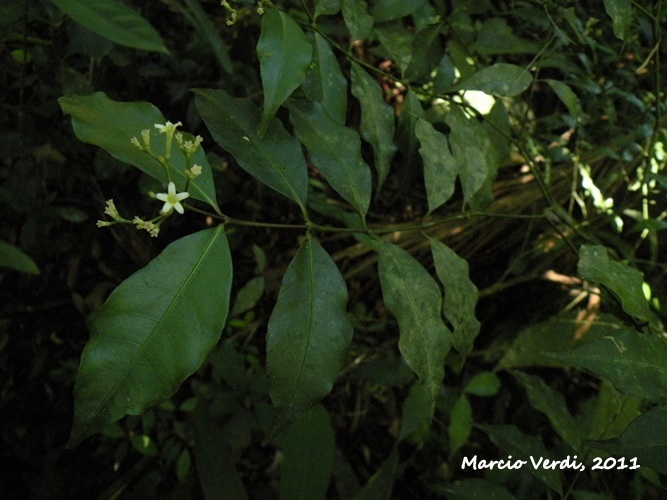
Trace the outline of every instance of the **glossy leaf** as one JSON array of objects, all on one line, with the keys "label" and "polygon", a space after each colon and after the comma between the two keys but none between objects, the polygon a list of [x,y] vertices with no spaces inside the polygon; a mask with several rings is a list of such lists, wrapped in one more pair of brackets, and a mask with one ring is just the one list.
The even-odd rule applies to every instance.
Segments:
[{"label": "glossy leaf", "polygon": [[399,321],[399,349],[406,362],[419,378],[427,393],[434,399],[440,389],[444,375],[444,360],[451,346],[451,333],[441,319],[441,293],[435,281],[418,261],[404,250],[397,246],[381,240],[379,248],[379,258],[378,265],[380,281],[385,305]]},{"label": "glossy leaf", "polygon": [[416,122],[415,134],[421,145],[419,152],[423,160],[424,170],[424,177],[429,213],[435,210],[442,205],[453,195],[460,168],[458,163],[449,149],[449,143],[446,136],[435,129],[432,124],[420,117]]},{"label": "glossy leaf", "polygon": [[4,241],[0,240],[0,267],[3,267],[30,274],[36,275],[40,274],[40,270],[32,258],[15,246]]},{"label": "glossy leaf", "polygon": [[149,23],[134,10],[126,5],[116,0],[51,0],[59,9],[84,27],[101,36],[118,44],[142,50],[161,52],[165,53],[169,52],[165,46],[159,34]]},{"label": "glossy leaf", "polygon": [[667,357],[667,341],[662,337],[650,334],[643,334],[623,327],[611,335],[606,335],[594,341],[566,350],[547,354],[549,357],[587,369],[599,376],[609,379],[624,394],[636,395],[657,403],[667,401],[667,373],[665,369]]},{"label": "glossy leaf", "polygon": [[171,396],[185,379],[199,368],[219,339],[227,317],[232,278],[231,256],[223,227],[219,226],[187,236],[171,244],[147,266],[126,279],[111,295],[92,320],[91,337],[83,352],[75,389],[75,415],[69,446],[74,446],[84,439],[125,415],[139,415],[151,406]]},{"label": "glossy leaf", "polygon": [[621,40],[626,41],[633,19],[632,4],[631,0],[604,0],[605,10],[612,20],[614,35]]},{"label": "glossy leaf", "polygon": [[352,93],[359,101],[361,109],[360,133],[363,139],[371,144],[374,153],[375,167],[377,175],[377,190],[380,190],[389,172],[392,159],[397,149],[393,141],[395,125],[394,109],[383,99],[381,86],[360,66],[353,62],[351,71]]},{"label": "glossy leaf", "polygon": [[525,69],[515,65],[504,63],[498,63],[482,69],[455,85],[452,90],[476,90],[484,92],[488,94],[503,97],[510,97],[518,95],[527,89],[531,84],[533,80],[532,75]]},{"label": "glossy leaf", "polygon": [[280,469],[281,473],[279,491],[279,499],[284,500],[310,500],[325,499],[333,467],[335,447],[334,432],[326,409],[320,405],[316,405],[296,419],[287,430],[276,438],[276,442],[284,454]]},{"label": "glossy leaf", "polygon": [[450,457],[454,456],[459,450],[468,440],[472,431],[473,421],[472,410],[468,398],[462,393],[454,403],[450,411],[448,433],[449,439]]},{"label": "glossy leaf", "polygon": [[377,0],[373,8],[372,13],[373,16],[378,23],[400,18],[411,14],[426,4],[426,0]]},{"label": "glossy leaf", "polygon": [[347,111],[347,80],[343,75],[335,55],[325,38],[316,32],[312,37],[314,50],[313,60],[302,84],[304,92],[309,99],[319,102],[330,117],[339,124],[344,125]]},{"label": "glossy leaf", "polygon": [[197,109],[216,142],[234,156],[239,166],[265,184],[294,201],[302,207],[306,205],[308,178],[307,166],[299,142],[292,136],[286,132],[281,122],[276,119],[271,121],[264,136],[259,135],[260,111],[250,99],[234,98],[222,90],[195,89]]},{"label": "glossy leaf", "polygon": [[542,413],[549,419],[554,430],[575,450],[581,449],[582,437],[577,423],[568,410],[567,404],[562,394],[546,384],[542,378],[517,371],[512,371],[513,376],[519,381],[526,391],[530,403],[533,408]]},{"label": "glossy leaf", "polygon": [[370,168],[363,160],[361,156],[361,143],[358,133],[337,123],[327,114],[319,103],[311,101],[307,102],[292,100],[289,105],[290,118],[298,138],[307,148],[311,162],[318,168],[332,188],[355,208],[362,216],[366,215],[371,198],[372,182]]},{"label": "glossy leaf", "polygon": [[599,245],[581,245],[579,253],[579,260],[577,270],[578,274],[584,279],[597,282],[608,288],[619,300],[624,311],[628,314],[640,320],[648,322],[659,328],[660,321],[650,310],[643,292],[643,277],[639,271],[619,262],[610,259],[606,247]]},{"label": "glossy leaf", "polygon": [[278,109],[302,82],[312,58],[312,48],[298,24],[283,12],[275,8],[267,9],[262,19],[261,34],[257,46],[257,54],[259,59],[262,82],[264,93],[264,105],[261,122],[261,136],[265,133],[269,123]]},{"label": "glossy leaf", "polygon": [[353,328],[346,315],[347,297],[347,288],[339,271],[331,258],[318,242],[309,237],[298,250],[284,276],[275,307],[268,322],[267,343],[267,370],[269,374],[269,392],[275,407],[303,408],[320,400],[330,392],[340,367],[342,355],[351,341]]},{"label": "glossy leaf", "polygon": [[[129,142],[134,136],[142,143],[141,130],[151,129],[151,150],[157,154],[165,155],[165,134],[160,134],[154,125],[167,123],[158,108],[147,102],[116,102],[100,91],[87,96],[75,96],[61,97],[58,101],[64,113],[71,115],[74,132],[80,140],[103,148],[118,160],[136,167],[145,173],[161,182],[166,183],[167,179],[162,165],[147,153],[139,149]],[[201,146],[192,157],[192,163],[203,167],[202,174],[190,183],[189,190],[191,197],[207,203],[217,209],[217,204],[211,169],[204,151]],[[172,144],[170,161],[173,167],[170,172],[178,191],[182,191],[186,181],[185,173],[186,162],[174,139]],[[183,133],[184,140],[194,140],[191,134]]]},{"label": "glossy leaf", "polygon": [[341,0],[341,8],[344,21],[350,33],[352,40],[357,40],[365,38],[369,35],[374,23],[374,18],[368,13],[366,0]]},{"label": "glossy leaf", "polygon": [[445,290],[443,309],[444,315],[453,327],[453,345],[462,356],[466,356],[471,352],[474,340],[480,330],[480,324],[475,315],[478,293],[477,287],[470,281],[468,263],[443,243],[436,239],[429,237],[436,273]]},{"label": "glossy leaf", "polygon": [[631,458],[636,457],[638,465],[649,467],[662,474],[667,474],[667,423],[667,404],[653,408],[645,412],[630,423],[622,434],[616,438],[611,440],[590,442],[592,446],[602,449],[618,457],[626,457],[626,465],[633,465],[627,461]]},{"label": "glossy leaf", "polygon": [[574,118],[578,118],[581,113],[581,105],[577,96],[569,86],[563,82],[558,80],[546,79],[545,81],[552,89],[567,108],[570,115]]}]

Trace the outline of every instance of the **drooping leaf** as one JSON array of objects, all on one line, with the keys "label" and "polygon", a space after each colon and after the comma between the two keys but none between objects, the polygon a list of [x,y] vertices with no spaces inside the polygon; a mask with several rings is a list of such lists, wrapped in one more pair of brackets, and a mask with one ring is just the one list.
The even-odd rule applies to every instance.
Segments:
[{"label": "drooping leaf", "polygon": [[299,142],[285,130],[281,122],[276,119],[272,120],[263,136],[259,135],[260,111],[249,99],[233,98],[223,90],[195,89],[197,109],[216,142],[233,155],[241,168],[278,192],[291,199],[302,207],[306,206],[308,178],[307,166]]},{"label": "drooping leaf", "polygon": [[292,100],[289,104],[290,118],[298,138],[307,148],[311,162],[319,169],[333,189],[347,201],[364,217],[369,207],[372,188],[371,170],[361,157],[361,142],[358,134],[353,130],[336,123],[317,102]]},{"label": "drooping leaf", "polygon": [[606,335],[594,341],[566,350],[548,353],[546,356],[590,370],[597,375],[609,379],[623,393],[642,397],[649,401],[659,403],[667,401],[667,372],[665,368],[667,359],[667,342],[663,337],[650,334],[643,334],[627,328],[622,328],[610,335]]},{"label": "drooping leaf", "polygon": [[358,492],[353,498],[353,500],[388,500],[391,496],[396,476],[396,469],[398,465],[399,457],[397,449],[393,448],[385,462],[381,466]]},{"label": "drooping leaf", "polygon": [[261,34],[257,46],[257,54],[259,59],[262,83],[264,92],[264,105],[260,130],[263,135],[277,110],[302,82],[312,58],[312,48],[298,24],[288,15],[276,8],[272,8],[267,10],[262,19]]},{"label": "drooping leaf", "polygon": [[405,400],[402,411],[401,426],[399,440],[410,439],[416,446],[422,446],[427,439],[433,414],[433,403],[430,395],[426,392],[421,384],[414,384]]},{"label": "drooping leaf", "polygon": [[[157,154],[165,156],[165,134],[159,134],[154,124],[163,124],[167,121],[158,108],[146,102],[116,102],[100,91],[87,96],[73,96],[61,97],[58,101],[64,113],[71,115],[74,132],[81,141],[101,147],[122,162],[132,165],[161,182],[166,183],[167,179],[162,165],[147,153],[139,149],[129,141],[136,136],[142,142],[141,130],[151,129],[151,150]],[[202,146],[192,157],[192,163],[203,167],[201,175],[190,182],[189,192],[192,197],[205,202],[217,209],[217,205],[211,169]],[[174,168],[170,168],[171,178],[176,184],[177,190],[182,191],[186,181],[185,172],[186,162],[174,139],[172,145],[170,162]],[[194,140],[190,134],[183,133],[184,140]]]},{"label": "drooping leaf", "polygon": [[276,438],[276,442],[283,452],[283,460],[281,464],[281,474],[279,490],[279,499],[284,500],[308,500],[325,499],[333,467],[335,447],[334,432],[328,413],[322,405],[315,405],[308,411],[295,420],[290,427]]},{"label": "drooping leaf", "polygon": [[125,415],[139,415],[151,406],[171,396],[185,379],[198,369],[220,337],[227,316],[232,279],[231,255],[223,227],[219,226],[187,236],[171,244],[147,266],[126,279],[111,295],[93,319],[91,337],[83,352],[75,389],[75,415],[69,446],[75,446],[82,440]]},{"label": "drooping leaf", "polygon": [[533,80],[531,74],[525,69],[515,65],[504,63],[496,63],[477,72],[455,85],[452,90],[456,91],[463,90],[476,90],[484,92],[488,94],[503,97],[510,97],[518,95],[529,87]]},{"label": "drooping leaf", "polygon": [[468,399],[465,394],[461,394],[454,403],[450,411],[449,417],[450,421],[448,429],[450,457],[454,456],[459,450],[468,440],[472,431],[473,422],[472,409]]},{"label": "drooping leaf", "polygon": [[341,8],[344,21],[350,33],[352,40],[357,40],[365,38],[369,35],[374,23],[374,18],[368,13],[366,0],[341,0]]},{"label": "drooping leaf", "polygon": [[3,267],[30,274],[36,275],[40,274],[40,270],[32,258],[15,246],[4,241],[0,240],[0,267]]},{"label": "drooping leaf", "polygon": [[399,114],[397,130],[397,145],[402,155],[402,158],[400,175],[402,183],[409,185],[416,174],[416,170],[419,168],[421,159],[418,151],[419,143],[415,133],[415,129],[418,119],[423,117],[424,113],[421,103],[416,93],[412,90],[408,90],[403,105]]},{"label": "drooping leaf", "polygon": [[593,446],[606,451],[618,457],[624,457],[627,465],[631,466],[634,464],[628,460],[635,457],[637,465],[649,467],[662,474],[667,474],[667,431],[667,404],[661,406],[657,406],[647,411],[632,421],[621,435],[611,440],[589,442]]},{"label": "drooping leaf", "polygon": [[341,6],[341,0],[315,0],[315,8],[314,19],[316,19],[321,15],[333,15],[337,14],[340,10]]},{"label": "drooping leaf", "polygon": [[546,384],[542,378],[518,371],[511,372],[523,386],[527,393],[529,402],[533,408],[547,416],[554,430],[575,450],[580,450],[583,436],[581,434],[577,423],[568,410],[566,401],[561,393],[556,391]]},{"label": "drooping leaf", "polygon": [[442,321],[441,312],[441,293],[435,281],[418,261],[402,248],[382,240],[379,246],[379,255],[378,268],[383,297],[386,306],[398,320],[399,328],[399,349],[406,362],[415,373],[431,398],[435,398],[441,386],[444,373],[444,360],[451,346],[451,333]]},{"label": "drooping leaf", "polygon": [[490,397],[496,395],[500,388],[501,384],[499,378],[494,372],[482,371],[475,375],[466,385],[464,389],[464,393],[484,397]]},{"label": "drooping leaf", "polygon": [[415,125],[415,134],[421,145],[419,152],[423,160],[424,170],[424,182],[426,191],[429,213],[432,212],[446,202],[454,193],[456,181],[460,168],[449,148],[449,143],[446,136],[435,129],[432,124],[420,117]]},{"label": "drooping leaf", "polygon": [[512,425],[482,425],[478,424],[477,426],[486,433],[494,444],[505,453],[512,456],[512,461],[521,460],[526,462],[524,469],[558,494],[562,496],[562,482],[558,470],[550,468],[535,466],[531,461],[531,456],[537,466],[539,459],[546,459],[551,460],[551,455],[548,453],[539,437],[523,433],[516,427]]},{"label": "drooping leaf", "polygon": [[330,392],[340,367],[341,357],[351,340],[353,328],[346,315],[347,291],[345,283],[339,271],[331,258],[318,242],[310,236],[302,245],[285,273],[276,304],[268,323],[267,342],[267,370],[269,374],[269,392],[275,407],[305,407],[320,400]]},{"label": "drooping leaf", "polygon": [[624,311],[628,314],[640,320],[648,322],[659,328],[660,320],[650,310],[643,292],[643,278],[640,272],[624,264],[610,259],[606,247],[599,245],[582,245],[579,251],[578,274],[584,279],[597,282],[608,288],[619,300]]},{"label": "drooping leaf", "polygon": [[304,92],[309,99],[319,102],[330,117],[339,124],[344,125],[347,112],[347,79],[343,76],[336,58],[326,39],[316,32],[313,36],[313,45],[314,49],[313,60],[302,84]]},{"label": "drooping leaf", "polygon": [[631,0],[604,0],[605,10],[612,20],[614,35],[621,40],[626,41],[633,19],[632,4]]},{"label": "drooping leaf", "polygon": [[374,153],[375,167],[377,175],[377,190],[380,190],[389,172],[392,159],[397,149],[393,141],[395,125],[394,109],[383,100],[381,88],[371,76],[356,63],[352,63],[351,77],[352,87],[352,93],[359,101],[361,108],[360,132],[363,139],[371,144]]},{"label": "drooping leaf", "polygon": [[161,52],[165,54],[169,53],[160,36],[150,23],[130,7],[116,0],[51,0],[59,9],[84,27],[101,36],[118,44],[142,50]]},{"label": "drooping leaf", "polygon": [[216,26],[201,5],[199,0],[184,0],[193,17],[185,16],[202,35],[206,40],[210,46],[220,66],[225,73],[230,74],[233,72],[234,68],[232,60]]},{"label": "drooping leaf", "polygon": [[372,10],[372,14],[375,19],[375,21],[379,23],[396,19],[409,15],[422,7],[426,2],[426,0],[377,0]]},{"label": "drooping leaf", "polygon": [[443,24],[439,23],[434,25],[428,26],[418,31],[414,36],[412,43],[412,56],[405,71],[405,77],[410,80],[417,80],[429,76],[437,66],[443,55],[443,49],[440,37],[440,32]]},{"label": "drooping leaf", "polygon": [[581,105],[577,96],[568,85],[563,82],[558,80],[546,79],[545,81],[552,89],[567,108],[570,115],[574,118],[578,118],[581,113]]}]

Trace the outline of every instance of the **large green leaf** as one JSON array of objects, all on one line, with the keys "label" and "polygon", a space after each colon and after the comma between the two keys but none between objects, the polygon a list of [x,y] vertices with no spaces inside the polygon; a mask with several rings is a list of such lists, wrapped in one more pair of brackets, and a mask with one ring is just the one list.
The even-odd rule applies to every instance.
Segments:
[{"label": "large green leaf", "polygon": [[648,322],[660,330],[660,321],[650,310],[643,292],[643,277],[639,271],[619,262],[610,259],[606,247],[599,245],[582,245],[579,251],[578,274],[584,279],[597,282],[608,288],[619,300],[624,311],[637,319]]},{"label": "large green leaf", "polygon": [[371,13],[377,22],[382,22],[400,18],[411,14],[426,4],[426,0],[377,0]]},{"label": "large green leaf", "polygon": [[280,470],[279,499],[284,500],[312,500],[325,499],[333,467],[335,447],[334,432],[326,409],[320,405],[315,405],[307,412],[301,415],[289,428],[276,438],[276,442],[284,454]]},{"label": "large green leaf", "polygon": [[440,389],[444,375],[444,360],[451,346],[451,333],[443,322],[441,315],[442,298],[438,285],[421,264],[403,249],[385,241],[380,241],[378,266],[381,286],[385,305],[399,321],[399,349],[406,362],[417,375],[430,397],[434,399]]},{"label": "large green leaf", "polygon": [[275,8],[270,8],[264,15],[262,19],[261,34],[256,49],[260,64],[260,68],[264,94],[264,105],[261,122],[261,134],[263,135],[277,110],[302,82],[312,58],[312,47],[299,26],[290,16]]},{"label": "large green leaf", "polygon": [[347,110],[347,80],[343,75],[337,60],[331,48],[325,38],[316,32],[313,36],[313,43],[314,51],[313,62],[303,81],[302,85],[304,92],[309,99],[320,102],[323,108],[333,120],[344,126]]},{"label": "large green leaf", "polygon": [[291,100],[289,104],[290,118],[298,138],[307,148],[311,162],[319,169],[333,189],[354,207],[361,215],[365,217],[370,202],[372,186],[371,170],[361,157],[361,142],[358,133],[334,121],[317,102]]},{"label": "large green leaf", "polygon": [[142,17],[136,11],[116,0],[51,0],[57,7],[81,25],[93,32],[118,44],[143,50],[169,53],[157,31]]},{"label": "large green leaf", "polygon": [[548,356],[563,362],[570,363],[587,369],[599,376],[609,379],[622,393],[640,396],[652,402],[667,402],[667,341],[664,337],[650,334],[643,334],[627,328],[622,328],[610,335],[571,349],[547,354]]},{"label": "large green leaf", "polygon": [[632,4],[631,0],[604,0],[605,10],[612,20],[614,35],[620,39],[626,41],[633,19]]},{"label": "large green leaf", "polygon": [[341,0],[315,0],[315,8],[314,19],[316,19],[321,15],[333,15],[337,14],[340,10],[341,6]]},{"label": "large green leaf", "polygon": [[515,65],[504,63],[498,63],[491,66],[484,68],[458,83],[451,89],[456,91],[461,90],[477,90],[492,95],[504,97],[510,97],[518,95],[529,87],[533,79],[530,73],[525,69]]},{"label": "large green leaf", "polygon": [[206,40],[211,48],[222,70],[227,74],[231,74],[234,70],[233,63],[223,40],[217,27],[201,5],[199,0],[184,0],[193,17],[185,16]]},{"label": "large green leaf", "polygon": [[341,8],[344,21],[350,33],[352,40],[357,40],[365,38],[369,35],[374,23],[374,18],[368,13],[366,0],[341,0]]},{"label": "large green leaf", "polygon": [[418,31],[414,36],[412,43],[412,56],[405,71],[405,77],[410,80],[416,80],[422,78],[429,77],[433,71],[437,66],[443,55],[443,50],[440,38],[440,32],[443,25],[439,23],[434,25],[428,26]]},{"label": "large green leaf", "polygon": [[185,379],[199,368],[219,339],[226,320],[232,281],[232,266],[228,243],[223,227],[219,226],[184,237],[171,244],[147,266],[126,279],[111,295],[92,320],[91,337],[83,352],[75,389],[75,411],[73,427],[68,446],[73,446],[126,414],[139,415],[149,407],[171,396]]},{"label": "large green leaf", "polygon": [[446,202],[454,193],[456,181],[460,168],[458,163],[449,149],[449,143],[446,136],[435,129],[432,124],[420,117],[415,125],[415,133],[421,144],[419,152],[423,160],[424,170],[424,182],[426,191],[429,213],[432,212]]},{"label": "large green leaf", "polygon": [[353,328],[346,314],[347,290],[344,280],[332,259],[317,241],[310,236],[302,245],[285,273],[276,304],[268,323],[267,342],[267,370],[269,374],[269,387],[270,395],[275,406],[297,408],[308,406],[324,397],[330,392],[340,367],[342,354],[351,341]]},{"label": "large green leaf", "polygon": [[472,431],[473,421],[472,408],[468,399],[465,394],[461,394],[453,404],[450,410],[448,432],[449,440],[450,458],[456,454],[459,450],[468,440]]},{"label": "large green leaf", "polygon": [[[120,161],[130,164],[159,181],[166,183],[167,179],[162,165],[147,153],[139,149],[129,142],[134,136],[142,143],[141,131],[145,129],[151,130],[151,147],[153,152],[160,155],[165,155],[165,134],[159,134],[154,124],[163,124],[167,121],[158,108],[147,102],[115,102],[101,91],[87,96],[73,96],[61,97],[58,101],[64,113],[71,115],[74,132],[80,140],[103,148]],[[192,163],[203,167],[202,174],[190,183],[189,191],[192,197],[205,202],[217,209],[217,205],[211,169],[203,149],[200,147],[192,157]],[[186,181],[185,171],[186,165],[185,158],[173,140],[170,161],[173,167],[169,172],[179,191],[183,189]],[[191,134],[183,133],[185,140],[193,140]]]},{"label": "large green leaf", "polygon": [[571,88],[571,87],[559,80],[547,79],[545,81],[552,89],[567,108],[570,115],[574,118],[578,118],[582,111],[581,105],[577,96]]},{"label": "large green leaf", "polygon": [[0,267],[4,267],[23,272],[36,275],[40,274],[40,271],[33,259],[15,246],[4,241],[0,240]]},{"label": "large green leaf", "polygon": [[475,315],[475,308],[477,303],[478,293],[477,288],[469,278],[468,263],[443,243],[438,240],[429,237],[436,273],[445,290],[443,310],[445,316],[452,326],[453,345],[460,354],[465,357],[471,352],[474,340],[480,330],[480,324]]},{"label": "large green leaf", "polygon": [[264,136],[259,135],[260,112],[250,99],[234,98],[222,90],[202,89],[195,89],[197,109],[216,142],[233,155],[241,168],[265,184],[294,201],[305,210],[307,196],[308,180],[307,166],[299,142],[292,136],[286,132],[281,122],[276,119],[271,121]]},{"label": "large green leaf", "polygon": [[631,422],[623,433],[615,439],[591,442],[592,446],[602,449],[618,457],[625,457],[625,465],[634,466],[630,458],[636,458],[637,465],[649,467],[662,474],[667,474],[667,404],[650,409]]},{"label": "large green leaf", "polygon": [[409,65],[413,52],[413,48],[412,43],[415,35],[410,31],[399,21],[393,21],[375,27],[374,31],[381,43],[383,48],[387,51],[390,57],[399,67],[403,76]]},{"label": "large green leaf", "polygon": [[397,149],[393,141],[395,125],[394,109],[384,101],[381,87],[371,76],[356,63],[352,63],[351,77],[352,87],[352,94],[359,100],[361,111],[360,133],[364,140],[370,143],[373,149],[377,179],[377,189],[380,190],[389,172],[392,159]]}]

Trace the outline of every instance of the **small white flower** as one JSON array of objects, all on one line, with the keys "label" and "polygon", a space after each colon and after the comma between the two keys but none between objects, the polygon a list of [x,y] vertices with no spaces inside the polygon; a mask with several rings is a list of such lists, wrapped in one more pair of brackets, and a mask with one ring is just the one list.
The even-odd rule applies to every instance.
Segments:
[{"label": "small white flower", "polygon": [[169,121],[167,121],[165,125],[159,124],[154,124],[154,128],[158,129],[159,133],[165,133],[172,137],[178,126],[182,126],[182,123],[180,121],[176,123],[175,124]]},{"label": "small white flower", "polygon": [[176,188],[174,182],[169,182],[168,187],[168,193],[159,193],[155,195],[158,200],[165,202],[163,207],[160,213],[167,213],[174,209],[180,214],[184,214],[184,208],[180,202],[190,196],[188,192],[176,193]]},{"label": "small white flower", "polygon": [[115,220],[117,220],[121,219],[118,211],[114,203],[113,199],[110,199],[106,201],[106,206],[104,212],[108,215]]},{"label": "small white flower", "polygon": [[98,228],[99,227],[107,227],[112,225],[112,222],[106,221],[98,220],[96,224]]},{"label": "small white flower", "polygon": [[200,175],[201,175],[202,171],[202,167],[200,165],[194,164],[190,169],[186,169],[185,172],[186,176],[191,180],[193,180]]},{"label": "small white flower", "polygon": [[130,141],[131,143],[139,149],[143,151],[144,150],[144,146],[141,145],[138,140],[137,137],[132,137]]}]

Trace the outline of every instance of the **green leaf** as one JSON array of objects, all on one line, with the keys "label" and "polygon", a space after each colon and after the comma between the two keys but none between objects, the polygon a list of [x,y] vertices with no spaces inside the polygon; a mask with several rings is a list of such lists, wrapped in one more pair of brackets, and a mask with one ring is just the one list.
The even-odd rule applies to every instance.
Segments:
[{"label": "green leaf", "polygon": [[639,271],[619,262],[614,261],[609,258],[606,247],[599,245],[581,245],[579,252],[578,273],[583,279],[598,282],[611,291],[619,300],[624,311],[631,316],[643,321],[648,322],[660,330],[660,321],[650,310],[643,292],[643,276]]},{"label": "green leaf", "polygon": [[220,337],[227,315],[232,278],[232,266],[229,248],[223,227],[219,226],[184,237],[171,244],[147,266],[126,279],[111,295],[92,320],[91,337],[83,352],[75,389],[75,408],[74,423],[68,446],[73,447],[82,440],[125,415],[139,415],[149,407],[171,396],[185,379],[198,369]]},{"label": "green leaf", "polygon": [[405,77],[410,80],[416,80],[429,76],[437,66],[443,55],[443,49],[440,37],[440,32],[442,28],[442,22],[434,25],[425,27],[416,33],[412,41],[412,56],[405,71]]},{"label": "green leaf", "polygon": [[15,246],[4,241],[0,240],[0,267],[4,267],[26,273],[36,275],[40,274],[40,270],[32,258]]},{"label": "green leaf", "polygon": [[421,384],[415,384],[411,388],[409,393],[405,400],[403,407],[399,440],[400,441],[410,437],[413,443],[418,446],[422,446],[427,440],[434,408],[431,396],[426,392]]},{"label": "green leaf", "polygon": [[365,218],[371,198],[372,182],[370,169],[361,156],[361,142],[357,132],[339,124],[329,117],[320,104],[316,102],[291,100],[289,104],[290,118],[298,138],[307,148],[311,162],[319,169],[333,189],[354,207]]},{"label": "green leaf", "polygon": [[352,40],[357,40],[365,38],[369,35],[374,23],[374,18],[368,13],[366,0],[341,0],[341,7],[344,21],[350,33]]},{"label": "green leaf", "polygon": [[396,470],[398,466],[399,456],[397,449],[394,446],[386,460],[367,482],[357,493],[352,500],[390,500],[396,475]]},{"label": "green leaf", "polygon": [[334,434],[327,411],[320,405],[315,405],[307,412],[299,417],[289,428],[276,438],[276,443],[282,449],[283,455],[280,472],[279,499],[284,500],[312,500],[325,499],[333,467],[335,447]]},{"label": "green leaf", "polygon": [[265,284],[264,276],[258,276],[251,279],[239,290],[230,314],[232,317],[237,316],[253,308],[261,298],[264,292]]},{"label": "green leaf", "polygon": [[450,410],[448,432],[450,442],[449,446],[450,450],[449,454],[450,458],[455,455],[458,451],[468,440],[472,431],[473,419],[471,406],[465,394],[461,394],[457,399]]},{"label": "green leaf", "polygon": [[81,25],[95,33],[118,44],[142,50],[161,52],[167,54],[169,53],[157,31],[142,17],[133,9],[116,0],[51,0],[59,9]]},{"label": "green leaf", "polygon": [[220,66],[225,73],[232,74],[234,70],[234,66],[224,42],[221,37],[217,27],[203,8],[198,0],[184,0],[193,17],[185,16],[200,33],[210,46]]},{"label": "green leaf", "polygon": [[451,333],[441,319],[441,306],[442,300],[439,288],[435,281],[418,261],[400,247],[385,241],[380,241],[378,267],[381,286],[385,305],[398,320],[400,336],[399,341],[399,349],[407,364],[416,373],[429,396],[434,400],[441,387],[444,371],[444,360],[451,347]]},{"label": "green leaf", "polygon": [[426,0],[377,0],[372,10],[372,14],[375,19],[375,21],[379,23],[400,18],[411,14],[426,4]]},{"label": "green leaf", "polygon": [[423,160],[424,170],[424,181],[429,211],[431,213],[446,202],[454,193],[456,181],[460,168],[456,160],[450,151],[447,137],[435,129],[432,124],[422,118],[418,118],[415,128],[415,134],[421,145],[419,152]]},{"label": "green leaf", "polygon": [[519,371],[512,371],[512,375],[518,380],[525,389],[527,393],[529,402],[533,408],[547,416],[554,430],[575,450],[581,449],[582,437],[577,423],[568,410],[566,401],[561,393],[556,391],[544,382],[542,378],[524,373]]},{"label": "green leaf", "polygon": [[320,15],[333,15],[337,14],[340,10],[341,6],[341,0],[315,0],[315,10],[314,17],[315,21]]},{"label": "green leaf", "polygon": [[446,497],[451,500],[476,500],[480,499],[497,500],[516,500],[516,497],[511,494],[507,489],[499,485],[495,482],[487,479],[464,479],[466,480],[456,481],[446,487]]},{"label": "green leaf", "polygon": [[636,457],[638,465],[649,467],[662,474],[667,474],[667,431],[667,404],[650,409],[632,421],[621,435],[612,440],[588,442],[592,445],[618,457],[624,457],[627,465],[633,465],[629,460]]},{"label": "green leaf", "polygon": [[311,100],[320,102],[323,108],[333,120],[344,126],[347,112],[347,80],[343,75],[337,60],[331,48],[325,38],[316,32],[313,36],[314,57],[302,84],[305,95]]},{"label": "green leaf", "polygon": [[[131,144],[130,140],[135,136],[142,143],[141,131],[145,129],[151,130],[151,148],[154,153],[165,156],[165,134],[158,133],[155,124],[163,124],[167,121],[158,108],[147,102],[116,102],[100,91],[87,96],[75,96],[61,97],[58,101],[64,113],[72,116],[72,124],[75,134],[81,141],[95,145],[104,149],[117,159],[138,168],[145,173],[161,182],[166,183],[167,179],[163,166],[148,154]],[[189,190],[191,197],[207,203],[218,210],[211,168],[208,163],[204,150],[200,147],[192,157],[192,163],[203,167],[202,174],[190,183]],[[171,177],[179,191],[183,191],[186,181],[185,171],[186,165],[185,158],[174,140],[171,147],[170,170]],[[183,133],[184,140],[193,140],[192,134]]]},{"label": "green leaf", "polygon": [[632,4],[631,0],[604,0],[605,10],[612,20],[614,35],[621,40],[626,41],[633,18]]},{"label": "green leaf", "polygon": [[285,273],[276,304],[268,323],[267,342],[267,370],[269,374],[269,392],[275,407],[304,407],[320,400],[330,392],[341,364],[342,355],[351,341],[353,328],[346,315],[347,291],[345,283],[339,271],[331,258],[318,242],[310,236],[301,246]]},{"label": "green leaf", "polygon": [[274,116],[277,110],[302,82],[312,58],[313,49],[298,24],[286,14],[275,8],[267,10],[262,19],[261,34],[256,48],[259,61],[264,94],[264,105],[261,122],[261,136],[265,133],[270,121]]},{"label": "green leaf", "polygon": [[498,448],[512,456],[512,461],[520,460],[528,462],[524,466],[526,470],[547,486],[562,496],[562,483],[558,470],[550,468],[546,468],[539,466],[534,468],[531,458],[536,462],[541,458],[550,459],[550,457],[541,441],[538,437],[522,433],[519,429],[512,425],[476,425],[488,435],[491,440]]},{"label": "green leaf", "polygon": [[601,377],[609,379],[621,393],[640,396],[651,402],[661,403],[667,401],[667,371],[664,366],[667,359],[667,340],[660,336],[648,334],[641,334],[633,330],[623,328],[609,335],[571,349],[546,354],[549,357],[576,365],[589,370]]},{"label": "green leaf", "polygon": [[516,36],[508,25],[506,19],[498,18],[490,18],[484,22],[480,29],[475,42],[470,48],[481,54],[488,56],[503,54],[533,54],[538,53],[541,47],[535,43]]},{"label": "green leaf", "polygon": [[488,397],[496,395],[500,388],[501,384],[499,378],[494,372],[482,371],[473,377],[466,385],[464,389],[464,393],[484,397]]},{"label": "green leaf", "polygon": [[222,90],[202,89],[195,89],[197,109],[216,142],[234,156],[240,167],[268,186],[296,202],[305,211],[308,183],[307,166],[299,142],[292,136],[286,132],[281,122],[276,119],[272,120],[264,136],[259,135],[260,112],[250,99],[234,98]]},{"label": "green leaf", "polygon": [[475,315],[475,308],[477,303],[478,293],[477,288],[469,278],[468,263],[443,243],[436,239],[428,237],[432,252],[436,273],[445,290],[443,309],[444,315],[453,327],[453,345],[460,354],[465,357],[471,352],[475,338],[480,330],[480,324]]},{"label": "green leaf", "polygon": [[568,85],[558,80],[546,79],[545,81],[552,89],[567,108],[570,115],[574,118],[578,118],[581,113],[581,105],[577,96]]},{"label": "green leaf", "polygon": [[360,132],[363,139],[371,144],[374,153],[375,167],[377,175],[377,190],[380,190],[389,172],[392,159],[397,149],[393,141],[395,125],[394,109],[384,101],[381,87],[370,75],[357,64],[353,62],[351,73],[352,93],[359,101],[361,108]]},{"label": "green leaf", "polygon": [[397,130],[397,145],[402,155],[401,172],[402,180],[410,179],[414,172],[420,166],[420,156],[418,152],[419,142],[414,131],[419,118],[423,118],[424,112],[421,103],[416,93],[412,90],[408,90],[402,107],[400,111]]},{"label": "green leaf", "polygon": [[531,85],[533,78],[531,74],[525,69],[515,65],[504,63],[498,63],[491,66],[484,68],[476,73],[460,82],[453,87],[451,91],[470,90],[476,90],[484,92],[488,94],[503,97],[512,97],[521,93]]},{"label": "green leaf", "polygon": [[381,43],[383,48],[388,52],[390,58],[394,60],[401,70],[401,74],[404,76],[413,54],[413,48],[412,43],[414,38],[414,34],[406,29],[400,21],[394,21],[375,27],[374,31]]}]

